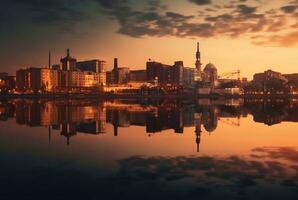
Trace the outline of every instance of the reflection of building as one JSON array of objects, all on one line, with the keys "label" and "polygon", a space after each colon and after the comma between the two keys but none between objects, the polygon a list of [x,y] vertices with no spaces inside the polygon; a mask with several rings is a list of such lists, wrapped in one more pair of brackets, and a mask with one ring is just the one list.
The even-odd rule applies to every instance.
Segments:
[{"label": "reflection of building", "polygon": [[20,100],[15,103],[16,111],[16,122],[20,124],[25,124],[31,126],[36,126],[51,127],[56,130],[61,130],[61,134],[67,137],[68,139],[72,136],[77,134],[77,132],[92,134],[98,134],[106,132],[106,113],[105,109],[101,104],[95,103],[89,103],[74,101],[70,103],[66,101],[38,101],[36,100],[32,101],[28,101]]}]

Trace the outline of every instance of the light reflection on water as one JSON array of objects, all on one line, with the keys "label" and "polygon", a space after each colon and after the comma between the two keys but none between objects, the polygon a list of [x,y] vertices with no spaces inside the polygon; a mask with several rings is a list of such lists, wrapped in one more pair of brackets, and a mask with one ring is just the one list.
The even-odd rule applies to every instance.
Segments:
[{"label": "light reflection on water", "polygon": [[155,198],[174,199],[217,199],[221,198],[238,199],[261,199],[265,198],[280,199],[297,199],[298,195],[298,150],[297,140],[298,102],[291,100],[262,101],[258,100],[241,101],[235,100],[201,100],[194,104],[179,102],[144,102],[77,100],[13,100],[0,102],[0,127],[1,193],[1,197],[9,199],[18,197],[51,199],[74,198],[96,199],[100,198],[149,199]]}]

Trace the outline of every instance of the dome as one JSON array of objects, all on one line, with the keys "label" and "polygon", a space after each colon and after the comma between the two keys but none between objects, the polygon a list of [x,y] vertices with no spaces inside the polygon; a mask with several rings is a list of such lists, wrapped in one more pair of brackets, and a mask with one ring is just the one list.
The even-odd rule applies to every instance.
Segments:
[{"label": "dome", "polygon": [[204,71],[210,71],[213,70],[211,71],[216,70],[217,72],[217,69],[214,64],[210,63],[209,63],[205,66]]}]

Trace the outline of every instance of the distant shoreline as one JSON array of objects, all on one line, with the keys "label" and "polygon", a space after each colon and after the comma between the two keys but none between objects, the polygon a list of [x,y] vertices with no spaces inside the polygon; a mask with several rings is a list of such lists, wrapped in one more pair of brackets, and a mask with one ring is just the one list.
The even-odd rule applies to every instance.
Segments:
[{"label": "distant shoreline", "polygon": [[77,94],[0,94],[0,99],[83,99],[87,98],[108,99],[106,100],[115,99],[186,99],[186,100],[207,98],[214,99],[222,98],[231,99],[298,99],[298,94],[276,94],[266,95],[260,94],[226,95],[211,94],[207,95],[201,95],[193,96],[195,95],[176,94],[158,95],[160,96],[152,95],[127,94],[90,94],[86,94],[81,93]]}]

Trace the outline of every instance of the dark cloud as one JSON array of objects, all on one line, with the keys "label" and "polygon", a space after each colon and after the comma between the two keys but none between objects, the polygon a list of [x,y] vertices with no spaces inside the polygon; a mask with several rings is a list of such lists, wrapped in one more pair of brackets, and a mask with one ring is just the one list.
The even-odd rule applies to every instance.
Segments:
[{"label": "dark cloud", "polygon": [[249,15],[255,13],[257,9],[257,7],[251,7],[244,4],[239,5],[237,6],[238,10],[238,12],[239,12],[244,15]]},{"label": "dark cloud", "polygon": [[180,13],[169,11],[157,0],[146,3],[152,9],[145,9],[135,10],[129,2],[129,1],[120,2],[117,0],[112,1],[102,0],[97,0],[108,12],[112,16],[116,18],[120,26],[118,33],[134,37],[162,37],[166,36],[183,37],[207,37],[225,36],[234,38],[243,35],[247,35],[251,34],[251,39],[255,38],[255,34],[262,32],[275,32],[287,26],[287,19],[282,15],[273,9],[269,12],[258,12],[258,7],[249,5],[244,1],[231,1],[227,4],[223,6],[225,12],[216,16],[211,1],[190,1],[200,5],[206,5],[210,4],[211,7],[207,7],[204,11],[200,11],[200,16],[191,16]]},{"label": "dark cloud", "polygon": [[[29,0],[25,1],[19,0],[3,0],[0,15],[0,23],[4,28],[4,24],[23,24],[24,19],[29,23],[39,24],[37,26],[52,27],[72,33],[75,25],[97,19],[104,14],[117,21],[119,25],[118,33],[132,37],[163,37],[167,36],[182,37],[219,37],[223,36],[233,38],[241,36],[247,36],[252,39],[255,44],[262,45],[270,43],[281,45],[297,44],[296,40],[295,33],[288,33],[283,35],[283,38],[277,35],[268,35],[263,33],[270,33],[293,29],[297,26],[298,22],[290,25],[286,13],[291,13],[294,15],[298,5],[291,1],[288,5],[279,8],[271,9],[267,11],[263,11],[249,2],[244,0],[229,1],[221,5],[213,4],[211,0],[188,0],[188,2],[198,5],[205,5],[204,9],[197,7],[200,14],[196,16],[169,10],[162,0],[156,0],[140,1],[141,6],[135,6],[134,2],[130,0],[91,0],[87,1],[79,0]],[[222,8],[220,15],[215,11]],[[258,40],[253,39],[258,37]]]},{"label": "dark cloud", "polygon": [[298,6],[296,5],[286,5],[288,6],[284,6],[280,8],[283,12],[288,13],[294,13],[298,8]]},{"label": "dark cloud", "polygon": [[54,22],[65,23],[71,23],[80,22],[81,20],[88,19],[88,13],[83,11],[82,12],[83,1],[79,0],[50,0],[52,1],[47,0],[43,1],[37,0],[28,0],[24,1],[20,0],[12,0],[10,4],[23,7],[24,14],[31,15],[32,19],[37,22],[42,23],[50,23]]},{"label": "dark cloud", "polygon": [[207,5],[212,3],[211,0],[189,0],[189,2],[199,5]]}]

